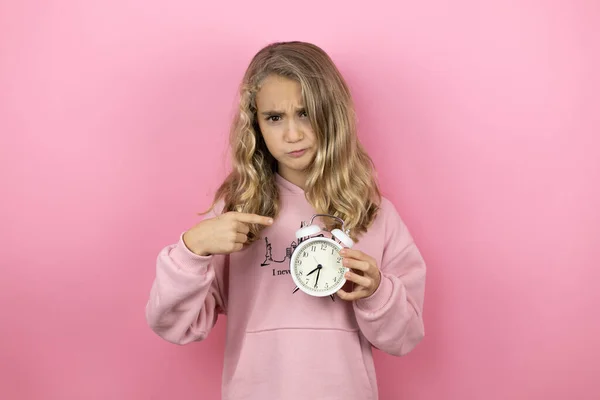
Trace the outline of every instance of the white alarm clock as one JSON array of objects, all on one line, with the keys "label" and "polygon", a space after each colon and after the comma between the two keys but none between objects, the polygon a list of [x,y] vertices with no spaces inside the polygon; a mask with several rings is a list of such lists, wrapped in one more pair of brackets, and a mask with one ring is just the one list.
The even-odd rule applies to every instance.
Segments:
[{"label": "white alarm clock", "polygon": [[[342,265],[342,256],[338,253],[345,247],[350,248],[355,244],[348,234],[350,232],[345,230],[344,221],[337,217],[327,214],[316,214],[311,218],[310,225],[301,228],[295,233],[299,243],[292,254],[290,261],[290,273],[296,286],[295,293],[298,289],[309,295],[318,297],[331,296],[344,286],[346,282],[344,275],[350,269]],[[316,234],[322,231],[321,227],[313,224],[314,218],[320,216],[331,217],[341,222],[342,230],[334,228],[331,232],[332,238],[327,238],[322,235],[304,240],[302,239]]]}]

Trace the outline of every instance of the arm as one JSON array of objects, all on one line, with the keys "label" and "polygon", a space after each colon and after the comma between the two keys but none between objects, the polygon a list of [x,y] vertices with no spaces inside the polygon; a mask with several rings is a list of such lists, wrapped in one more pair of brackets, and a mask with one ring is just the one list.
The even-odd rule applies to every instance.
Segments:
[{"label": "arm", "polygon": [[151,329],[162,338],[172,343],[183,345],[191,342],[204,340],[216,323],[219,314],[224,314],[226,309],[224,290],[224,271],[228,257],[224,255],[200,256],[190,252],[181,238],[178,243],[164,248],[157,257],[156,276],[152,286],[146,308],[146,319]]},{"label": "arm", "polygon": [[[156,264],[156,275],[150,291],[150,295],[146,307],[146,320],[151,329],[162,338],[172,343],[183,345],[191,342],[204,340],[208,335],[216,323],[218,315],[226,313],[227,289],[227,275],[229,255],[224,254],[198,255],[203,253],[195,253],[187,246],[182,233],[177,243],[163,248],[159,253]],[[204,222],[216,216],[215,211],[211,210],[205,217]],[[202,236],[193,243],[197,251],[198,240],[202,243],[208,243]]]},{"label": "arm", "polygon": [[385,245],[380,268],[381,279],[378,287],[371,296],[356,300],[353,305],[359,326],[363,334],[372,345],[389,354],[399,356],[407,354],[420,342],[424,335],[424,327],[422,313],[424,298],[426,267],[421,255],[405,225],[391,203],[387,203],[388,207],[385,226]]},{"label": "arm", "polygon": [[[208,217],[182,235],[178,243],[164,248],[160,253],[157,261],[156,276],[146,308],[146,318],[151,329],[167,341],[178,344],[184,344],[205,339],[216,323],[219,314],[226,314],[227,305],[229,254],[243,249],[247,242],[249,230],[248,224],[272,225],[272,218],[249,213],[231,212],[221,213],[217,216],[213,209]],[[215,207],[223,209],[222,199]]]}]

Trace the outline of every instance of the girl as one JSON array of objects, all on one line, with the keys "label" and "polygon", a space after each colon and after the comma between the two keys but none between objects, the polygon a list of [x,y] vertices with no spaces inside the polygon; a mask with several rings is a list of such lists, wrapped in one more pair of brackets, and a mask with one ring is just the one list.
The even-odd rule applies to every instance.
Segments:
[{"label": "girl", "polygon": [[[352,98],[346,83],[328,55],[315,45],[301,42],[274,43],[259,51],[251,61],[241,84],[239,111],[233,121],[230,140],[234,168],[216,193],[211,209],[199,224],[184,232],[176,243],[163,249],[158,256],[156,274],[147,305],[146,318],[152,330],[167,341],[181,345],[206,339],[220,314],[228,315],[222,389],[222,399],[271,400],[329,399],[368,400],[379,398],[372,354],[373,347],[392,355],[401,356],[411,351],[424,335],[422,313],[425,279],[425,264],[406,227],[392,204],[379,193],[371,160],[357,139]],[[314,297],[296,290],[289,272],[289,258],[295,246],[295,233],[303,222],[320,212],[341,218],[356,244],[342,254],[344,265],[351,270],[346,274],[347,284],[332,297]],[[336,221],[323,220],[328,230],[336,226]]]}]

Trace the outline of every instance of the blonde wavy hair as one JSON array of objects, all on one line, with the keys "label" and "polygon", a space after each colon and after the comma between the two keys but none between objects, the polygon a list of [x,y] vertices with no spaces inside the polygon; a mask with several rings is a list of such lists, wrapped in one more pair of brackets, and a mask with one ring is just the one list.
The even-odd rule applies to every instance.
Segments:
[{"label": "blonde wavy hair", "polygon": [[[301,86],[304,105],[317,139],[317,152],[307,172],[305,188],[305,197],[318,213],[330,214],[342,218],[354,241],[370,226],[379,209],[381,195],[376,178],[376,172],[372,161],[357,138],[355,111],[350,91],[341,74],[329,56],[319,47],[310,43],[293,41],[273,43],[260,50],[252,59],[246,71],[240,86],[239,110],[233,119],[230,134],[230,145],[232,160],[232,170],[216,192],[210,210],[220,201],[224,202],[222,212],[235,211],[258,214],[275,218],[279,211],[279,194],[275,179],[277,171],[277,162],[267,149],[258,125],[255,99],[263,81],[267,76],[274,74],[297,81]],[[247,242],[258,240],[262,226],[252,224]],[[325,228],[330,229],[340,226],[333,218],[323,220]]]}]

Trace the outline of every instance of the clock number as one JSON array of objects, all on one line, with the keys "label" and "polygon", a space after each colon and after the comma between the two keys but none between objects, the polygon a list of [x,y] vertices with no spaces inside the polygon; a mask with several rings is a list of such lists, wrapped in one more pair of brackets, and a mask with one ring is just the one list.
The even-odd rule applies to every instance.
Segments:
[{"label": "clock number", "polygon": [[314,244],[311,248],[312,253],[313,252],[316,251],[316,247]]},{"label": "clock number", "polygon": [[298,265],[301,265],[302,264],[302,260],[298,260]]},{"label": "clock number", "polygon": [[337,277],[334,277],[333,281],[334,279],[334,283],[337,283]]},{"label": "clock number", "polygon": [[335,250],[333,247],[332,250],[331,254],[333,255]]},{"label": "clock number", "polygon": [[342,258],[340,257],[337,258],[337,263],[340,263]]},{"label": "clock number", "polygon": [[344,268],[342,267],[338,269],[338,270],[341,275],[344,271]]},{"label": "clock number", "polygon": [[321,245],[321,250],[326,250],[327,246],[324,244]]},{"label": "clock number", "polygon": [[325,287],[328,288],[329,286],[327,282],[326,281]]},{"label": "clock number", "polygon": [[303,271],[301,270],[298,272],[299,276],[302,276],[303,275]]}]

